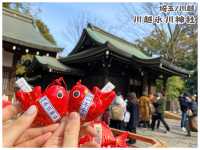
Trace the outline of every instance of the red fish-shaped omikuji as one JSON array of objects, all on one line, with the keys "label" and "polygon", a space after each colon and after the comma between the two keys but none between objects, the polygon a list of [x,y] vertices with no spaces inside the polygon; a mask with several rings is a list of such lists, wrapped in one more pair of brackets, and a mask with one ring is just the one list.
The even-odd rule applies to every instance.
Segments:
[{"label": "red fish-shaped omikuji", "polygon": [[81,81],[78,81],[75,86],[74,85],[70,91],[69,98],[69,111],[71,112],[75,111],[80,113],[81,121],[84,122],[90,121],[94,120],[102,114],[103,114],[106,109],[107,109],[114,99],[116,95],[117,94],[113,91],[106,92],[102,92],[99,88],[95,86],[92,91],[92,92],[85,86],[82,83],[81,85]]},{"label": "red fish-shaped omikuji", "polygon": [[101,145],[101,147],[128,147],[127,142],[126,144],[128,133],[129,132],[125,132],[116,137],[115,138],[111,130],[105,122],[101,121],[94,121],[91,125],[96,131],[98,135],[97,137],[92,137],[92,136],[88,134],[89,135],[85,135],[81,137],[80,138],[79,143],[80,145],[83,144],[93,141]]},{"label": "red fish-shaped omikuji", "polygon": [[24,111],[32,105],[36,105],[38,110],[38,113],[34,122],[34,124],[41,125],[46,125],[51,124],[60,120],[68,111],[68,98],[69,94],[66,88],[65,82],[64,81],[62,77],[60,78],[55,80],[50,84],[49,84],[47,88],[42,92],[41,87],[39,86],[34,87],[31,92],[24,92],[20,90],[16,92],[16,99],[21,102],[21,104]]}]

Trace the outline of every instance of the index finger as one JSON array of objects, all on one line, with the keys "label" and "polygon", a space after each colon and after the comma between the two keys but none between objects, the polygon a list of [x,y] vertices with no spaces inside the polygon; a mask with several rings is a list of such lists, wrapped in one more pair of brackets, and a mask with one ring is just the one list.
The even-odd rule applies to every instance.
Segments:
[{"label": "index finger", "polygon": [[69,119],[68,117],[67,120],[65,127],[64,134],[64,138],[63,147],[78,147],[79,136],[80,126],[80,117],[78,113],[74,112],[73,112],[69,115]]},{"label": "index finger", "polygon": [[30,127],[36,116],[38,111],[36,106],[34,105],[33,105],[27,109],[23,115],[22,115],[12,123],[9,127],[10,128],[4,128],[3,133],[3,143],[4,147],[9,147],[13,145],[15,141],[19,138],[28,127]]}]

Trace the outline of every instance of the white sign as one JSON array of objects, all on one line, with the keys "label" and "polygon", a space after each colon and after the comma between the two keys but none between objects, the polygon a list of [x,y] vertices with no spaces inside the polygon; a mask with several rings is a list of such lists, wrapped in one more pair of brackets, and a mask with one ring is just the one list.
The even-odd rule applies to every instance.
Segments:
[{"label": "white sign", "polygon": [[47,96],[43,96],[39,101],[40,104],[45,111],[52,120],[54,122],[58,121],[61,117],[60,116],[59,114],[53,106]]},{"label": "white sign", "polygon": [[108,92],[112,91],[115,87],[111,82],[109,82],[100,90],[103,92]]},{"label": "white sign", "polygon": [[22,77],[16,81],[16,85],[24,92],[31,92],[32,90],[32,88],[31,87],[23,77]]},{"label": "white sign", "polygon": [[80,116],[83,118],[87,117],[86,116],[92,101],[94,97],[94,95],[93,94],[89,92],[84,98],[80,108]]}]

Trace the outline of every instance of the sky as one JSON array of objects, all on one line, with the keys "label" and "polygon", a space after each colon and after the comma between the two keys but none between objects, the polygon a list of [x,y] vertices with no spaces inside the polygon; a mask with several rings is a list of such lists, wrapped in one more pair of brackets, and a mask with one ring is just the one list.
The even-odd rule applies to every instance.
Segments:
[{"label": "sky", "polygon": [[[138,25],[134,25],[130,19],[131,18],[126,17],[127,13],[125,10],[126,7],[131,7],[132,4],[116,3],[31,3],[31,8],[34,16],[40,19],[47,25],[50,30],[50,32],[54,37],[56,41],[58,46],[64,48],[62,55],[66,55],[73,49],[77,42],[78,41],[71,41],[65,36],[68,30],[72,28],[70,22],[72,20],[76,20],[78,16],[83,13],[89,14],[89,16],[103,22],[103,26],[102,28],[114,34],[131,42],[138,39],[148,35],[149,31],[149,28],[146,28],[146,35],[139,36],[136,34],[131,34],[129,26],[132,26],[134,31],[135,26],[137,28]],[[141,5],[140,3],[135,3],[134,6],[136,9],[136,11],[140,11],[142,13],[140,9]],[[100,26],[101,28],[101,23]]]},{"label": "sky", "polygon": [[[134,24],[132,16],[143,15],[150,15],[145,11],[144,11],[143,7],[146,3],[31,3],[31,7],[32,13],[35,17],[40,19],[47,25],[50,30],[50,32],[54,37],[56,41],[58,46],[64,48],[64,50],[61,54],[61,56],[67,55],[75,46],[78,41],[78,38],[74,41],[69,39],[69,32],[73,32],[74,24],[73,26],[72,22],[76,22],[80,16],[84,14],[88,16],[88,21],[111,33],[124,39],[128,41],[133,42],[139,39],[142,39],[150,34],[153,28],[153,24]],[[160,3],[154,3],[154,6],[157,11],[159,11]],[[81,30],[82,32],[82,27]]]}]

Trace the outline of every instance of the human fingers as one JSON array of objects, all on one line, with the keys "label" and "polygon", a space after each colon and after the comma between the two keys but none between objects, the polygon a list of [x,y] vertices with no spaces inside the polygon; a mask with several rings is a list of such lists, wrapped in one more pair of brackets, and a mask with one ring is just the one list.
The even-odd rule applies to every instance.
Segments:
[{"label": "human fingers", "polygon": [[48,139],[52,134],[51,132],[48,132],[44,134],[30,140],[22,142],[22,143],[15,145],[15,147],[30,147],[28,148],[33,147],[39,147],[43,146],[43,145]]},{"label": "human fingers", "polygon": [[74,112],[70,113],[68,118],[67,119],[64,132],[64,136],[63,147],[77,147],[78,145],[79,138],[80,124],[80,117],[78,113],[77,112]]},{"label": "human fingers", "polygon": [[55,124],[49,125],[44,127],[32,128],[27,129],[27,131],[25,131],[21,137],[14,143],[17,144],[18,144],[29,140],[39,136],[47,133],[48,132],[52,132],[56,130],[58,128],[59,124],[57,123]]},{"label": "human fingers", "polygon": [[10,105],[6,106],[3,110],[3,122],[6,122],[7,121],[16,115],[21,111],[21,109],[19,105]]},{"label": "human fingers", "polygon": [[82,148],[100,148],[100,145],[95,142],[88,142],[84,144],[81,144],[80,147]]},{"label": "human fingers", "polygon": [[86,134],[90,134],[92,136],[97,136],[98,135],[96,131],[92,126],[88,125],[86,126],[81,126],[80,131],[80,136],[82,136]]},{"label": "human fingers", "polygon": [[52,135],[47,141],[44,145],[44,147],[61,147],[63,143],[62,141],[63,141],[64,132],[65,126],[66,117],[64,117],[61,122],[59,126]]},{"label": "human fingers", "polygon": [[37,114],[37,109],[35,105],[32,105],[25,113],[16,120],[12,122],[12,123],[9,127],[4,130],[3,131],[3,143],[4,147],[8,147],[12,146],[19,137],[21,135],[22,135],[27,128],[30,127],[35,118]]}]

